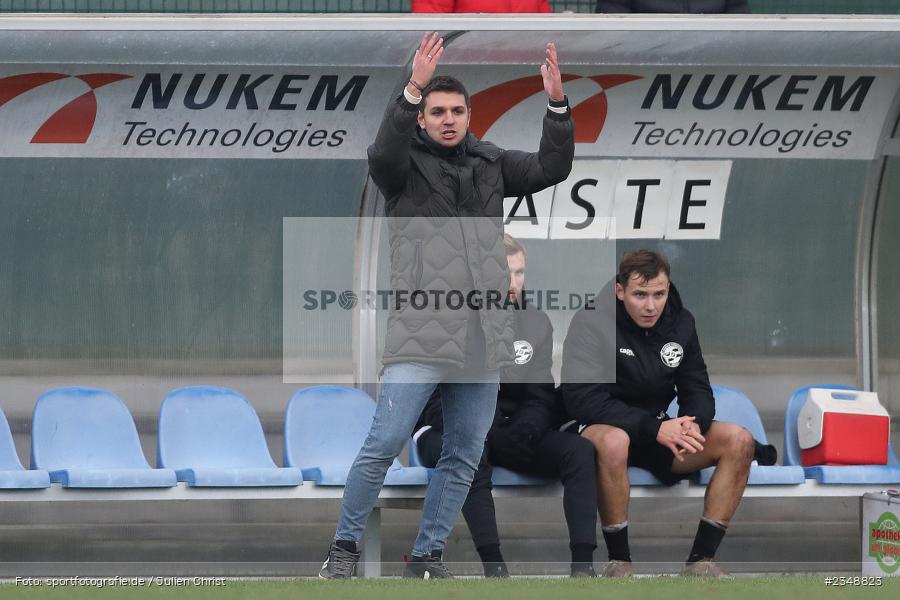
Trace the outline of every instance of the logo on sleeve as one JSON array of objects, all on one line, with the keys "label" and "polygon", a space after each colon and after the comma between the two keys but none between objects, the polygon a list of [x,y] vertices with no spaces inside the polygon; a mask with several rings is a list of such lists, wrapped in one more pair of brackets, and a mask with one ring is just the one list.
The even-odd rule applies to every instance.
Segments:
[{"label": "logo on sleeve", "polygon": [[518,340],[514,342],[515,358],[515,364],[519,365],[523,365],[529,362],[533,355],[533,347],[527,340]]},{"label": "logo on sleeve", "polygon": [[662,347],[660,354],[662,361],[666,366],[674,368],[679,366],[682,360],[684,352],[682,346],[675,342],[669,342]]},{"label": "logo on sleeve", "polygon": [[634,353],[631,349],[627,348],[619,348],[619,353],[620,353],[627,356],[634,357],[636,357]]}]

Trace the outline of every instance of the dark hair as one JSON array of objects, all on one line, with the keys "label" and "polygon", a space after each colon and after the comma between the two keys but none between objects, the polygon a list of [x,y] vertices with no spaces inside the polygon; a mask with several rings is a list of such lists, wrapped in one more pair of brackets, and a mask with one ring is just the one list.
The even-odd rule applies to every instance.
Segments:
[{"label": "dark hair", "polygon": [[471,107],[469,93],[460,81],[450,76],[442,75],[434,77],[423,89],[422,94],[423,101],[419,103],[418,107],[420,112],[424,112],[426,103],[425,100],[431,92],[453,92],[463,94],[466,106]]},{"label": "dark hair", "polygon": [[670,278],[670,265],[665,256],[659,253],[644,249],[625,253],[620,263],[617,280],[624,288],[633,275],[638,274],[640,282],[645,282],[655,278],[663,273]]}]

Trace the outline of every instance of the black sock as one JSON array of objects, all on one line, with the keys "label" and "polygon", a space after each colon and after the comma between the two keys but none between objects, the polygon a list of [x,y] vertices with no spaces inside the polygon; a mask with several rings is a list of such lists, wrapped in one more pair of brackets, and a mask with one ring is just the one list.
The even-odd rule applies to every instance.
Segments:
[{"label": "black sock", "polygon": [[500,543],[496,544],[490,544],[478,547],[476,549],[483,563],[500,563],[505,561],[500,550]]},{"label": "black sock", "polygon": [[596,547],[595,545],[586,543],[576,543],[571,546],[572,563],[575,564],[582,563],[592,565],[593,563],[593,554]]},{"label": "black sock", "polygon": [[709,559],[713,558],[726,532],[726,528],[720,525],[714,525],[706,519],[701,519],[698,528],[694,543],[687,561],[689,563],[693,563],[703,559]]},{"label": "black sock", "polygon": [[602,532],[606,543],[609,555],[609,560],[618,560],[631,562],[630,550],[628,539],[628,527],[626,526],[615,531],[607,531],[605,527]]},{"label": "black sock", "polygon": [[759,465],[775,465],[777,462],[777,449],[772,445],[764,445],[754,439],[755,446],[754,453],[754,458]]},{"label": "black sock", "polygon": [[335,544],[338,548],[355,553],[358,552],[356,542],[347,540],[335,540]]}]

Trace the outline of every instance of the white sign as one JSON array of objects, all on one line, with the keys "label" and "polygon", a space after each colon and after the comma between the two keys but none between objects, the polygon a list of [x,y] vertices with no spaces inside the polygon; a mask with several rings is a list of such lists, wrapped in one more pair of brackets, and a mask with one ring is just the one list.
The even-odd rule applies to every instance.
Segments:
[{"label": "white sign", "polygon": [[[563,77],[576,125],[576,154],[582,157],[873,159],[891,103],[900,83],[900,74],[884,69],[713,67],[570,67],[562,66]],[[453,70],[472,92],[472,131],[478,136],[508,148],[536,150],[540,134],[540,121],[547,100],[540,77],[533,67],[467,67]]]},{"label": "white sign", "polygon": [[57,65],[19,65],[0,68],[0,130],[3,136],[0,156],[16,157],[245,158],[365,158],[365,149],[374,139],[384,106],[391,100],[398,70],[392,69],[317,67],[221,67]]},{"label": "white sign", "polygon": [[667,219],[672,190],[681,187],[675,185],[675,161],[621,161],[618,165],[613,216],[616,224],[615,239],[628,239],[639,238],[662,239],[665,235],[668,223]]},{"label": "white sign", "polygon": [[515,237],[536,239],[719,239],[726,193],[732,161],[714,161],[604,160],[576,159],[569,178],[558,185],[531,196],[504,199],[505,230]]},{"label": "white sign", "polygon": [[574,162],[569,178],[556,186],[551,214],[550,239],[604,239],[609,237],[617,163],[613,161],[579,161]]},{"label": "white sign", "polygon": [[900,506],[900,502],[894,490],[892,496],[887,492],[867,493],[863,495],[861,505],[862,576],[872,578],[885,576],[900,576]]}]

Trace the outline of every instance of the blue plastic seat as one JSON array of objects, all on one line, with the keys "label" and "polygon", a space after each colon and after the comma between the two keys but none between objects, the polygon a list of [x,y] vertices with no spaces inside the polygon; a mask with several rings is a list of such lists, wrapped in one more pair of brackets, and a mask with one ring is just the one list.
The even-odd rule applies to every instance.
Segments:
[{"label": "blue plastic seat", "polygon": [[179,481],[184,481],[194,487],[253,487],[296,486],[302,483],[299,469],[277,467],[270,454],[258,415],[244,396],[230,389],[210,386],[192,386],[176,389],[166,396],[160,409],[158,436],[158,464],[174,469]]},{"label": "blue plastic seat", "polygon": [[492,469],[492,484],[496,486],[524,486],[547,485],[556,483],[560,480],[556,479],[522,473],[510,470],[504,467],[494,466]]},{"label": "blue plastic seat", "polygon": [[[888,452],[888,461],[886,465],[850,465],[846,466],[828,465],[803,467],[807,477],[812,478],[823,484],[900,484],[900,465],[892,444],[889,441]],[[857,389],[841,385],[813,385],[802,387],[795,391],[789,399],[784,418],[785,464],[802,466],[802,455],[797,432],[797,422],[800,411],[808,398],[809,389],[814,387],[847,390]]]},{"label": "blue plastic seat", "polygon": [[[739,424],[748,430],[756,440],[766,445],[768,441],[760,415],[750,399],[737,389],[713,384],[712,388],[715,399],[716,412],[714,420]],[[753,464],[751,469],[747,485],[795,485],[804,483],[806,477],[803,469],[796,466],[766,465]],[[704,485],[708,484],[715,470],[715,466],[701,470],[697,475],[694,481]]]},{"label": "blue plastic seat", "polygon": [[104,390],[82,387],[65,387],[48,391],[38,398],[34,409],[32,423],[31,468],[49,471],[50,480],[71,488],[121,488],[172,487],[176,485],[175,473],[168,469],[152,469],[144,456],[133,419],[129,411],[119,398]]},{"label": "blue plastic seat", "polygon": [[46,488],[50,486],[50,480],[48,472],[44,470],[25,470],[18,457],[9,425],[4,413],[0,409],[0,489],[23,489]]},{"label": "blue plastic seat", "polygon": [[[346,482],[348,473],[368,434],[375,413],[375,404],[366,393],[354,388],[331,385],[324,385],[305,388],[297,391],[289,401],[285,419],[285,464],[300,468],[304,479],[323,486],[343,486]],[[428,481],[427,469],[419,466],[404,467],[395,458],[386,475],[385,485],[426,485]]]},{"label": "blue plastic seat", "polygon": [[661,481],[654,476],[650,471],[639,467],[630,466],[628,469],[628,475],[630,486],[649,486],[664,485]]}]

